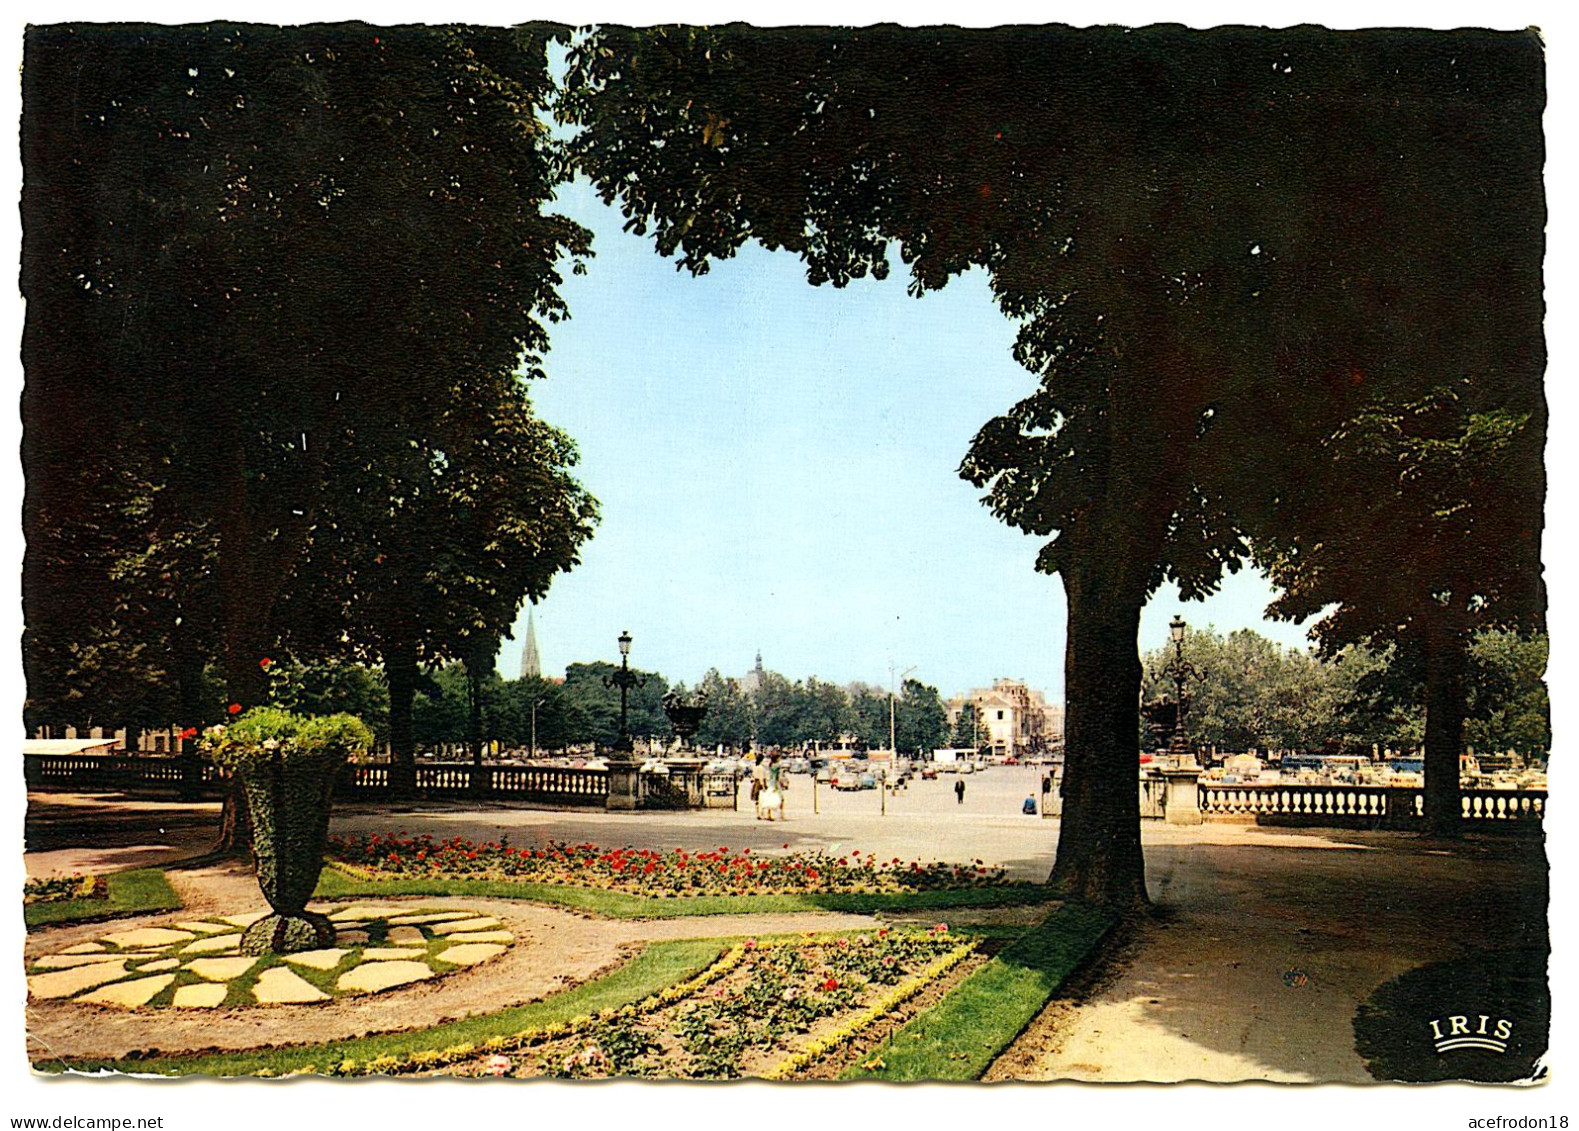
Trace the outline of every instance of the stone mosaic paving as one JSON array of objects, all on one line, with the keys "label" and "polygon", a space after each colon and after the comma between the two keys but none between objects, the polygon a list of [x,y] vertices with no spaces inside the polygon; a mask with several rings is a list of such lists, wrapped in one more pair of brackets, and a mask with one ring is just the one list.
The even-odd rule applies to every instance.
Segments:
[{"label": "stone mosaic paving", "polygon": [[264,913],[189,919],[162,926],[112,931],[99,939],[35,957],[28,965],[29,996],[36,1000],[64,999],[119,1008],[213,1009],[330,1002],[340,997],[381,992],[426,981],[499,957],[515,939],[499,920],[467,910],[403,905],[356,904],[329,915],[338,933],[333,947],[281,956],[250,957],[239,954],[240,929],[262,917]]}]

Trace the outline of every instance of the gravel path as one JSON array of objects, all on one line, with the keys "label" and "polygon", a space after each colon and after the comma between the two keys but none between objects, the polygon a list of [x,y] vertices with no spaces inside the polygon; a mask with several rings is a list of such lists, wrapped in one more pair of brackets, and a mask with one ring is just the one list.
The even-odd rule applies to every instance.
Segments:
[{"label": "gravel path", "polygon": [[998,1061],[988,1079],[1080,1080],[1109,1082],[1248,1081],[1375,1083],[1355,1049],[1354,1015],[1383,982],[1428,963],[1545,938],[1548,876],[1540,844],[1512,838],[1469,838],[1455,847],[1404,833],[1334,833],[1325,847],[1312,848],[1305,837],[1254,846],[1152,846],[1148,851],[1148,879],[1157,915],[1137,925],[1068,998],[1055,1002]]}]

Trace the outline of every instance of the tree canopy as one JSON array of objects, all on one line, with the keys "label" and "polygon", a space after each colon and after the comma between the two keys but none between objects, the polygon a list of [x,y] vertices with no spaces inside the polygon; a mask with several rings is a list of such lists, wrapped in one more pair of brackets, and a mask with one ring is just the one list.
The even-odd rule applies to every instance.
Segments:
[{"label": "tree canopy", "polygon": [[895,250],[918,292],[984,266],[1003,312],[1021,323],[1015,354],[1039,379],[1038,391],[982,430],[961,468],[1004,522],[1049,538],[1037,566],[1061,576],[1069,606],[1065,802],[1054,881],[1072,894],[1115,904],[1145,900],[1134,771],[1141,671],[1136,642],[1140,606],[1163,579],[1175,579],[1187,597],[1208,591],[1250,552],[1249,533],[1334,427],[1369,401],[1492,365],[1517,382],[1540,381],[1541,56],[1535,34],[1062,28],[767,30],[728,28],[601,28],[572,45],[563,118],[581,128],[571,155],[636,230],[694,272],[752,240],[801,255],[812,283],[885,275]]}]

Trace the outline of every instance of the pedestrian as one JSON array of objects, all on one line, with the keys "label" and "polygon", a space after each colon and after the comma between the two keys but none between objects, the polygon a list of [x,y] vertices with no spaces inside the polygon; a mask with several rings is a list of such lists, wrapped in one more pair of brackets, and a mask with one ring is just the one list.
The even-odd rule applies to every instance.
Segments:
[{"label": "pedestrian", "polygon": [[962,805],[965,793],[966,786],[962,779],[957,779],[954,788],[954,792],[956,793],[957,803]]},{"label": "pedestrian", "polygon": [[1052,785],[1052,779],[1050,774],[1044,773],[1041,780],[1041,791],[1044,798],[1051,793]]},{"label": "pedestrian", "polygon": [[1037,803],[1034,794],[1027,796],[1022,805],[1022,814],[1027,815],[1036,815],[1037,811]]},{"label": "pedestrian", "polygon": [[766,785],[761,797],[761,807],[770,822],[774,820],[773,811],[778,809],[778,820],[784,820],[784,790],[787,784],[784,772],[780,765],[778,755],[773,755],[770,760],[767,769]]},{"label": "pedestrian", "polygon": [[756,819],[763,820],[763,796],[766,791],[767,781],[767,767],[762,755],[758,753],[753,766],[751,788],[751,798],[755,807]]}]

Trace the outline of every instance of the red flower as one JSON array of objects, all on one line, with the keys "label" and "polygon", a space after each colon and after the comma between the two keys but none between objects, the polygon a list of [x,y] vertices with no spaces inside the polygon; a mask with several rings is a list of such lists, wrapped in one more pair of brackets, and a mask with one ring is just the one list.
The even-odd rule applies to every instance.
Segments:
[{"label": "red flower", "polygon": [[184,740],[196,737],[197,733],[197,728],[193,727],[187,727],[180,732],[180,738]]},{"label": "red flower", "polygon": [[832,991],[839,988],[839,983],[837,979],[830,977],[821,984],[824,991]]},{"label": "red flower", "polygon": [[232,702],[227,709],[229,714],[234,715],[239,714],[242,709],[241,704]]},{"label": "red flower", "polygon": [[271,658],[267,657],[263,657],[259,662],[260,668],[266,672],[273,662]]}]

